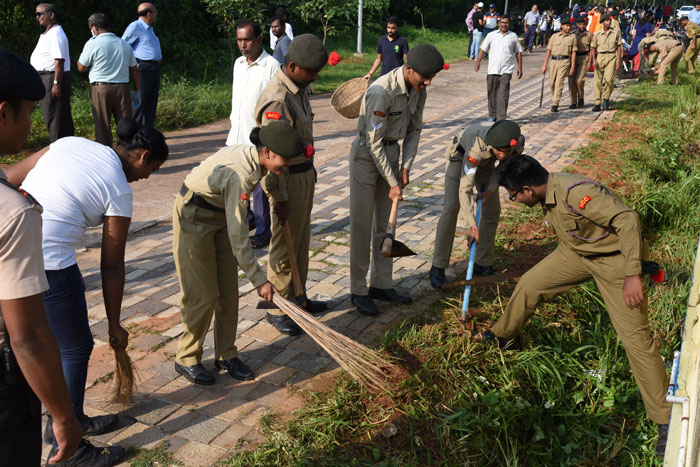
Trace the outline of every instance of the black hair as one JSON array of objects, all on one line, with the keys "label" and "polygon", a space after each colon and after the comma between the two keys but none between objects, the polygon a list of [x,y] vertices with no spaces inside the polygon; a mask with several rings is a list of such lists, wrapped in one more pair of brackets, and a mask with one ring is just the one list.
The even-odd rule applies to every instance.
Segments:
[{"label": "black hair", "polygon": [[253,33],[256,38],[261,36],[262,32],[261,25],[257,22],[249,19],[240,22],[237,24],[236,29],[242,29],[248,27],[250,27]]},{"label": "black hair", "polygon": [[153,128],[141,128],[133,118],[129,117],[124,117],[118,122],[116,131],[118,139],[117,144],[125,146],[129,149],[146,149],[152,152],[148,162],[155,160],[162,163],[167,160],[169,153],[169,149],[165,141],[164,135],[159,131]]},{"label": "black hair", "polygon": [[387,24],[394,24],[400,27],[402,24],[401,19],[396,16],[390,16],[387,20]]},{"label": "black hair", "polygon": [[281,6],[281,7],[276,8],[275,12],[275,16],[280,17],[284,16],[287,12],[285,7]]},{"label": "black hair", "polygon": [[93,13],[88,19],[88,25],[91,29],[93,26],[100,29],[108,31],[110,28],[110,24],[109,20],[105,14],[101,13]]},{"label": "black hair", "polygon": [[265,147],[263,143],[261,142],[260,137],[260,132],[261,128],[259,127],[254,127],[249,136],[251,143],[255,146],[257,150],[261,150]]},{"label": "black hair", "polygon": [[547,182],[549,173],[537,160],[528,155],[520,155],[508,159],[503,165],[500,170],[499,179],[499,185],[511,191],[520,191],[525,186],[540,186]]},{"label": "black hair", "polygon": [[270,23],[272,26],[272,23],[276,21],[280,21],[281,26],[284,27],[285,25],[286,24],[284,19],[280,16],[276,16],[272,18],[271,17]]},{"label": "black hair", "polygon": [[41,3],[36,7],[43,7],[45,12],[50,12],[54,14],[54,18],[55,18],[57,22],[59,19],[59,14],[57,9],[54,4],[46,3]]},{"label": "black hair", "polygon": [[511,15],[505,14],[503,15],[501,15],[500,18],[501,20],[506,19],[510,21],[511,23],[512,21],[512,20],[510,16]]},{"label": "black hair", "polygon": [[143,9],[138,11],[137,14],[140,17],[144,17],[148,15],[149,13],[153,13],[153,9],[152,9],[149,7]]}]

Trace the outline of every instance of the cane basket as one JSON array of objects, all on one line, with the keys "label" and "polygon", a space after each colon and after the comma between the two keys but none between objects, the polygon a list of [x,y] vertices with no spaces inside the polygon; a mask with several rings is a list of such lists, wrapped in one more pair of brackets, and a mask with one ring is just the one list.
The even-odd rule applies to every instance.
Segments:
[{"label": "cane basket", "polygon": [[331,97],[330,103],[333,108],[344,117],[350,119],[358,118],[364,94],[369,85],[369,80],[362,78],[354,78],[340,85],[334,92]]}]

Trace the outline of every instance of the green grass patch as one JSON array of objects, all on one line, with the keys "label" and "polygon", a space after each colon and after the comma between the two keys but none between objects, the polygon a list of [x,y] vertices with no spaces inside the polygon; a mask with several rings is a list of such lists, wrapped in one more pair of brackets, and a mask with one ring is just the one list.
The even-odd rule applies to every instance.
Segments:
[{"label": "green grass patch", "polygon": [[183,464],[175,459],[171,453],[166,450],[169,448],[169,441],[162,441],[159,445],[152,449],[137,448],[133,447],[128,449],[127,454],[130,455],[135,455],[135,457],[129,460],[131,467],[176,466],[182,466]]}]

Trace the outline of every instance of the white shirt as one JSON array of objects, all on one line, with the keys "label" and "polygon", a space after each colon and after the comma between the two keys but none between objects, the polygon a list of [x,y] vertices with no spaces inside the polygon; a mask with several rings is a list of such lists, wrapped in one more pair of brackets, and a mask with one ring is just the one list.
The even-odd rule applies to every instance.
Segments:
[{"label": "white shirt", "polygon": [[96,142],[77,137],[65,137],[54,142],[28,174],[21,187],[35,197],[43,207],[42,242],[45,270],[62,270],[76,263],[75,247],[87,228],[103,224],[105,216],[132,217],[133,196],[119,157],[112,149]]},{"label": "white shirt", "polygon": [[493,31],[487,35],[480,49],[489,54],[488,67],[487,74],[492,75],[512,74],[516,64],[516,54],[523,51],[517,36],[514,32],[508,31],[505,35],[498,31]]},{"label": "white shirt", "polygon": [[255,62],[248,64],[246,57],[242,56],[235,61],[233,71],[231,124],[231,128],[226,142],[226,146],[237,144],[252,145],[249,137],[251,130],[257,126],[254,115],[255,107],[259,96],[280,67],[279,62],[263,50],[261,54]]},{"label": "white shirt", "polygon": [[[272,28],[270,28],[270,47],[273,51],[274,49],[278,39],[272,32]],[[290,23],[286,22],[285,25],[285,32],[290,39],[291,40],[292,40],[294,36],[293,35],[292,27]]]},{"label": "white shirt", "polygon": [[55,71],[55,59],[64,59],[63,66],[64,71],[70,71],[70,59],[68,41],[67,37],[60,24],[56,24],[40,35],[38,42],[31,56],[30,61],[31,65],[38,71]]}]

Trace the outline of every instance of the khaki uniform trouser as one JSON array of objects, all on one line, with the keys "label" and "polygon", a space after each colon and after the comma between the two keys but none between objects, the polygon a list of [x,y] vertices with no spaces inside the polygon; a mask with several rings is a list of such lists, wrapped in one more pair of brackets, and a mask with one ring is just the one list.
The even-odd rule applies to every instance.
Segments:
[{"label": "khaki uniform trouser", "polygon": [[95,140],[100,143],[112,148],[113,140],[111,126],[111,120],[113,117],[116,125],[123,117],[132,117],[132,104],[130,91],[128,82],[123,84],[103,85],[93,85],[90,89],[90,96],[92,104],[93,116],[95,124]]},{"label": "khaki uniform trouser", "polygon": [[697,59],[698,55],[700,51],[700,37],[698,37],[695,42],[695,46],[691,51],[690,47],[690,43],[688,48],[685,52],[684,59],[686,63],[687,70],[689,74],[695,74],[695,63]]},{"label": "khaki uniform trouser", "polygon": [[552,105],[558,107],[564,87],[564,85],[568,78],[571,64],[569,59],[564,60],[551,60],[549,66],[550,81],[549,83],[552,94]]},{"label": "khaki uniform trouser", "polygon": [[668,377],[659,352],[651,335],[648,322],[648,306],[646,300],[646,285],[644,285],[645,303],[637,309],[629,309],[625,303],[622,291],[625,277],[624,270],[624,259],[621,254],[593,259],[587,259],[564,247],[560,246],[553,252],[524,275],[518,283],[501,318],[497,321],[492,330],[495,335],[512,339],[517,335],[534,312],[538,304],[568,290],[585,281],[593,279],[601,293],[611,321],[625,349],[633,373],[641,392],[648,417],[656,423],[668,423],[671,405],[665,399],[668,382]]},{"label": "khaki uniform trouser", "polygon": [[[316,180],[315,169],[296,174],[285,174],[290,213],[287,221],[292,235],[292,241],[298,267],[300,279],[305,295],[305,285],[308,273],[310,237],[310,221]],[[283,225],[280,224],[276,215],[271,215],[271,222],[272,237],[270,242],[267,278],[284,298],[292,298],[296,296],[292,281],[292,273],[287,246],[284,235]],[[281,316],[285,314],[277,308],[268,310],[269,314]]]},{"label": "khaki uniform trouser", "polygon": [[678,46],[670,51],[664,58],[659,65],[657,84],[664,84],[664,80],[666,72],[669,67],[671,68],[671,84],[678,84],[678,65],[683,55],[684,50],[682,46]]},{"label": "khaki uniform trouser", "polygon": [[201,362],[204,342],[213,314],[215,318],[214,327],[215,358],[226,360],[237,356],[237,349],[235,345],[238,319],[238,289],[237,262],[233,254],[227,230],[225,211],[211,211],[189,204],[184,204],[184,199],[189,199],[189,194],[184,198],[178,193],[175,202],[173,216],[173,251],[177,273],[182,293],[181,306],[184,329],[177,346],[176,360],[180,365],[190,366]]},{"label": "khaki uniform trouser", "polygon": [[[598,65],[595,69],[594,74],[594,101],[596,105],[600,105],[603,99],[609,100],[613,91],[614,85],[614,79],[616,75],[616,60],[617,56],[616,53],[598,53],[596,60]],[[605,89],[603,90],[604,82],[605,84]]]},{"label": "khaki uniform trouser", "polygon": [[[463,161],[448,161],[446,165],[444,203],[442,212],[438,222],[433,255],[432,266],[443,269],[449,266],[456,228],[458,215],[460,213],[463,220],[467,219],[466,204],[466,181],[469,176],[463,171]],[[479,233],[480,239],[476,251],[475,263],[484,266],[491,266],[493,262],[496,231],[500,217],[501,206],[498,188],[483,205],[479,222]],[[487,184],[491,175],[491,171],[479,171],[473,185],[480,188],[482,184]]]},{"label": "khaki uniform trouser", "polygon": [[587,70],[586,64],[587,60],[587,56],[577,56],[576,59],[574,74],[568,78],[569,84],[570,100],[571,104],[577,104],[577,100],[584,100],[584,92],[585,78]]}]

